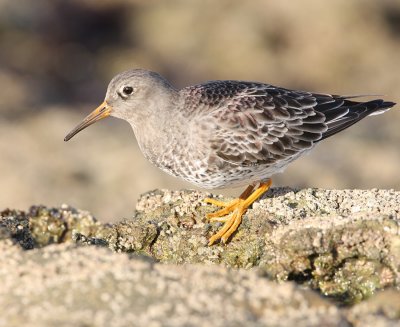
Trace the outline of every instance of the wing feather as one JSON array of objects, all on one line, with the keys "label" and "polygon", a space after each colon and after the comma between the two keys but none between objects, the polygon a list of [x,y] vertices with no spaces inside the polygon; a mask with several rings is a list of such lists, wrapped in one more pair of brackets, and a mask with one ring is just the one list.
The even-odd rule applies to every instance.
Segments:
[{"label": "wing feather", "polygon": [[250,165],[273,164],[281,160],[289,161],[314,146],[317,142],[346,128],[368,115],[383,112],[395,104],[381,100],[374,100],[367,102],[357,102],[341,96],[290,90],[266,84],[251,82],[229,81],[214,81],[203,84],[186,88],[182,92],[188,94],[185,108],[189,111],[197,110],[201,112],[200,119],[209,126],[211,147],[219,158],[232,164],[239,165]]},{"label": "wing feather", "polygon": [[[309,148],[322,137],[322,133],[327,129],[323,115],[314,111],[312,106],[316,106],[316,101],[310,93],[298,92],[291,94],[289,90],[263,84],[225,81],[223,82],[214,82],[206,86],[205,97],[210,97],[216,92],[222,93],[221,89],[231,89],[232,94],[227,94],[226,98],[216,106],[214,101],[210,100],[215,107],[205,118],[213,125],[212,146],[219,158],[237,165],[252,165],[267,164],[287,159]],[[241,83],[240,88],[236,83]]]}]

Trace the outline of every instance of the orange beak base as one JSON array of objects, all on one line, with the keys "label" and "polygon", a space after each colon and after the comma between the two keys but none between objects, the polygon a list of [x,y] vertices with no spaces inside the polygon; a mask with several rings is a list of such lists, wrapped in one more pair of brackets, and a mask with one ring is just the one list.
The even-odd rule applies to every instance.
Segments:
[{"label": "orange beak base", "polygon": [[78,125],[64,138],[64,142],[69,140],[75,135],[87,127],[100,120],[109,116],[112,108],[108,105],[106,101],[103,102],[103,103],[92,112]]}]

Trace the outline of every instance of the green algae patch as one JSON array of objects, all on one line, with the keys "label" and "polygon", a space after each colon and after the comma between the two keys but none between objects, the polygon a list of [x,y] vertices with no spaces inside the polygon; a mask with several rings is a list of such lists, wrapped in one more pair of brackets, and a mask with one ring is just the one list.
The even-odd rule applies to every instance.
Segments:
[{"label": "green algae patch", "polygon": [[110,226],[99,223],[89,212],[75,209],[68,206],[64,205],[59,208],[50,208],[43,206],[32,206],[27,212],[14,210],[5,210],[0,213],[0,228],[9,232],[12,238],[19,243],[23,249],[31,249],[46,246],[53,243],[74,242],[73,238],[75,234],[82,234],[92,238],[96,235],[102,235]]},{"label": "green algae patch", "polygon": [[396,254],[390,250],[400,239],[398,232],[393,233],[384,226],[393,225],[393,219],[388,217],[373,218],[367,215],[363,216],[358,215],[336,226],[325,226],[320,222],[321,228],[315,227],[315,220],[311,227],[295,228],[282,232],[277,232],[280,236],[272,236],[272,241],[266,250],[277,255],[267,255],[260,268],[263,272],[271,278],[281,280],[292,280],[306,285],[344,304],[351,304],[372,296],[376,291],[396,284],[396,280],[400,263]]},{"label": "green algae patch", "polygon": [[65,205],[60,208],[47,208],[43,206],[35,206],[31,207],[28,214],[31,232],[37,246],[42,247],[54,243],[72,242],[74,234],[82,234],[87,237],[91,237],[101,233],[109,227],[100,223],[87,211],[77,210],[71,207]]}]

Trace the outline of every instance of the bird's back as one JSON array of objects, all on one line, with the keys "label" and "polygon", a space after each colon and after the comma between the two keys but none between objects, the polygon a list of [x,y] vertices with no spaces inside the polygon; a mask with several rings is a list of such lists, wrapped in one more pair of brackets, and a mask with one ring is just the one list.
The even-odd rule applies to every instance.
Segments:
[{"label": "bird's back", "polygon": [[[207,131],[207,139],[198,141],[207,142],[206,147],[210,150],[207,157],[208,171],[204,175],[208,176],[213,175],[209,187],[223,187],[236,186],[267,178],[284,168],[291,162],[313,147],[318,142],[341,131],[369,115],[380,113],[390,108],[395,104],[380,99],[364,102],[354,101],[354,97],[350,97],[291,90],[261,83],[236,81],[213,81],[184,88],[180,92],[184,102],[184,115],[202,125]],[[200,186],[207,187],[210,182],[199,181]]]}]

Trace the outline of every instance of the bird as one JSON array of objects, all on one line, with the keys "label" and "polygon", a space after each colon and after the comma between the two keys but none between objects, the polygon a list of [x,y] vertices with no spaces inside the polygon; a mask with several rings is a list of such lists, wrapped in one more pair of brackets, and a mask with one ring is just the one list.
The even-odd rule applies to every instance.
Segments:
[{"label": "bird", "polygon": [[92,112],[65,137],[64,141],[68,141],[76,134],[92,124],[106,117],[111,116],[125,120],[131,125],[141,151],[150,162],[168,174],[181,178],[201,188],[208,189],[248,186],[238,198],[228,202],[219,201],[214,198],[205,198],[204,202],[222,208],[207,215],[209,221],[224,223],[221,229],[209,238],[209,245],[219,242],[226,243],[238,228],[247,209],[270,188],[272,175],[282,171],[292,162],[307,153],[321,141],[347,128],[368,116],[380,114],[390,109],[396,103],[377,99],[361,102],[356,99],[364,96],[345,96],[293,90],[260,82],[229,80],[217,80],[177,89],[158,73],[143,69],[131,69],[116,75],[109,83],[104,102]]}]

